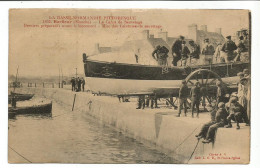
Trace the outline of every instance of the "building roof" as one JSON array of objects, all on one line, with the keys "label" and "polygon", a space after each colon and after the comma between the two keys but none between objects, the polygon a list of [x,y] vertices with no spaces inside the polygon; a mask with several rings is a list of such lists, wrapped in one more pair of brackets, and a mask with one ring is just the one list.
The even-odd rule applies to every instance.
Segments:
[{"label": "building roof", "polygon": [[167,41],[165,41],[161,38],[150,38],[148,39],[149,43],[154,47],[152,48],[156,48],[156,46],[160,45],[161,46],[165,46],[166,48],[170,49],[170,46],[165,42]]},{"label": "building roof", "polygon": [[111,52],[111,50],[112,52],[111,47],[99,47],[98,51],[99,49],[99,53],[104,53]]},{"label": "building roof", "polygon": [[225,38],[223,37],[224,36],[216,32],[208,32],[201,30],[197,30],[197,36],[200,42],[202,42],[205,38],[209,38],[210,42],[210,43],[215,44],[217,44],[219,42],[224,42],[225,40]]}]

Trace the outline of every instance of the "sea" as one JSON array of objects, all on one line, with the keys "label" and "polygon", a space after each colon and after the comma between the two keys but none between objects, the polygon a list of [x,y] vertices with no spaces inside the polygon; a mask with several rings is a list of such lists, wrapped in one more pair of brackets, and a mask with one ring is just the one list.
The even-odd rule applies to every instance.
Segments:
[{"label": "sea", "polygon": [[109,126],[105,125],[98,120],[81,111],[72,111],[70,107],[62,105],[57,102],[53,101],[52,110],[52,114],[44,115],[17,115],[14,117],[9,119],[8,126],[8,157],[9,163],[96,163],[100,164],[107,163],[124,164],[129,163],[148,164],[161,163],[159,164],[170,163],[177,163],[177,161],[152,147],[150,147],[139,142],[132,138],[128,137]]}]

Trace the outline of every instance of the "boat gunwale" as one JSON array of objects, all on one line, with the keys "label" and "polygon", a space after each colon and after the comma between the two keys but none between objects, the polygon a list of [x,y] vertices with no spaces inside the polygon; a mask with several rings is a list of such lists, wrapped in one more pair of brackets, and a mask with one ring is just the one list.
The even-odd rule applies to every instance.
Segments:
[{"label": "boat gunwale", "polygon": [[86,62],[91,62],[107,64],[114,64],[126,66],[130,66],[143,67],[160,68],[164,68],[165,67],[174,69],[178,69],[195,68],[203,68],[212,67],[225,66],[232,65],[232,67],[235,63],[235,65],[244,64],[249,64],[249,62],[240,62],[242,61],[227,63],[220,63],[204,65],[195,65],[183,67],[177,66],[167,66],[153,65],[149,65],[135,64],[121,63],[113,62],[103,61],[87,59],[87,60],[84,61],[84,64],[88,63]]}]

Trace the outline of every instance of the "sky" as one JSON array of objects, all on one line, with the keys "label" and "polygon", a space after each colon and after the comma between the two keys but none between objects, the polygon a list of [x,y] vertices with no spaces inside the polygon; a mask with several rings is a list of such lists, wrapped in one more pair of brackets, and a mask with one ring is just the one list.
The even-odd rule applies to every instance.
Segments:
[{"label": "sky", "polygon": [[[77,68],[79,73],[84,74],[82,58],[82,53],[92,54],[95,43],[100,43],[100,46],[117,46],[121,44],[130,37],[134,35],[138,35],[144,28],[103,28],[98,26],[95,28],[33,28],[24,27],[24,24],[33,25],[38,25],[43,24],[43,20],[47,20],[51,17],[64,16],[135,16],[137,21],[141,21],[145,25],[161,25],[163,31],[167,31],[169,37],[175,37],[188,34],[188,25],[195,23],[200,29],[200,25],[207,25],[209,31],[215,31],[216,28],[222,28],[222,32],[223,36],[232,35],[239,29],[249,27],[248,10],[159,10],[161,9],[153,10],[142,10],[138,9],[130,10],[107,10],[101,9],[97,10],[83,9],[14,9],[9,11],[9,74],[16,74],[17,65],[19,68],[19,76],[57,76],[59,73],[59,67],[61,67],[64,75],[71,75],[75,73],[75,68]],[[149,31],[156,36],[160,29],[153,29]]]}]

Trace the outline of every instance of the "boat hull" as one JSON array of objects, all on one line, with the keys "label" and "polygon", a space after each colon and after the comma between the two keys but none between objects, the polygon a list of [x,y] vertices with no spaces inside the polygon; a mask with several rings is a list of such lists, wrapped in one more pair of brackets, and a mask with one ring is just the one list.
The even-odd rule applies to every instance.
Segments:
[{"label": "boat hull", "polygon": [[16,101],[22,101],[29,100],[35,95],[33,94],[23,94],[15,93],[11,93],[11,95],[8,95],[8,104],[11,104],[11,100],[13,95],[15,95],[16,99]]},{"label": "boat hull", "polygon": [[19,114],[47,114],[52,112],[52,103],[49,103],[47,104],[35,106],[20,107],[12,108],[14,107],[9,107],[8,112],[11,113],[15,113],[16,115]]},{"label": "boat hull", "polygon": [[207,69],[212,71],[218,74],[221,78],[226,77],[232,77],[237,75],[237,73],[243,71],[243,69],[249,69],[249,63],[238,62],[230,64],[223,63],[208,65],[202,65],[182,67],[171,67],[157,66],[153,66],[134,64],[130,64],[116,63],[96,61],[90,60],[86,60],[84,63],[85,76],[88,77],[109,78],[118,79],[124,79],[147,80],[182,80],[186,78],[190,73],[198,69]]},{"label": "boat hull", "polygon": [[131,95],[146,93],[152,93],[155,89],[162,88],[174,88],[178,89],[181,84],[181,81],[187,77],[190,73],[198,69],[208,69],[218,74],[222,81],[228,85],[232,85],[236,84],[238,80],[237,73],[243,71],[243,69],[249,69],[249,63],[245,63],[239,62],[231,64],[219,64],[205,65],[189,67],[173,67],[151,66],[144,65],[126,64],[104,62],[87,60],[84,64],[85,73],[86,79],[86,83],[87,89],[95,93],[111,94],[120,95]]}]

